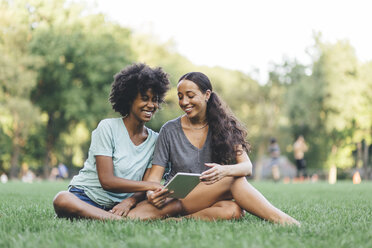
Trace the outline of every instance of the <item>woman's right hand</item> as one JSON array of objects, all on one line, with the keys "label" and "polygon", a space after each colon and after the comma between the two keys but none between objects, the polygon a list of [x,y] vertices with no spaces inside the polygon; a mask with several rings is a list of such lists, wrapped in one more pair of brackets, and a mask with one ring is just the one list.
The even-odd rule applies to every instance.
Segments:
[{"label": "woman's right hand", "polygon": [[148,189],[146,190],[151,191],[159,191],[163,189],[164,187],[164,186],[157,182],[148,181],[146,182],[148,185]]},{"label": "woman's right hand", "polygon": [[146,192],[148,202],[158,208],[162,208],[164,205],[166,201],[166,198],[173,192],[169,192],[168,189],[165,188],[161,188],[163,189],[152,191],[147,191],[147,194]]}]

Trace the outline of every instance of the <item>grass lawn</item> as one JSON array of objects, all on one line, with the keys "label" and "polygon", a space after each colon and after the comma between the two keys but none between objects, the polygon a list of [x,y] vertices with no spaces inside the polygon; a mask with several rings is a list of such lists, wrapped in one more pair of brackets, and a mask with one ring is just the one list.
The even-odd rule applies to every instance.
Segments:
[{"label": "grass lawn", "polygon": [[224,221],[208,222],[189,220],[180,222],[168,221],[153,221],[149,222],[129,221],[93,221],[87,220],[71,221],[63,219],[55,219],[51,200],[58,191],[66,189],[68,182],[39,182],[30,184],[18,182],[11,182],[6,184],[0,184],[0,247],[107,247],[178,247],[308,247],[372,247],[372,183],[363,183],[359,185],[354,185],[348,182],[342,182],[332,185],[321,183],[288,184],[265,182],[251,182],[260,191],[276,206],[302,222],[302,227],[284,227],[263,221],[254,216],[247,214],[241,221]]}]

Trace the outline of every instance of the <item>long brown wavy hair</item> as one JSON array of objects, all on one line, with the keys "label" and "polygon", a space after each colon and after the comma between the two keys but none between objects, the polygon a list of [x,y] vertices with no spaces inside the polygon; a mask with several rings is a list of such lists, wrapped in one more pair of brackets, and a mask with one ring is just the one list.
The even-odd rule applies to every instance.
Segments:
[{"label": "long brown wavy hair", "polygon": [[[221,164],[227,164],[236,163],[236,155],[240,154],[244,151],[248,152],[250,146],[246,140],[247,132],[243,125],[236,118],[228,107],[213,90],[209,78],[204,74],[200,72],[191,72],[182,76],[179,80],[188,80],[194,82],[199,88],[202,93],[205,94],[207,90],[211,90],[211,94],[207,104],[206,117],[211,131],[212,161]],[[236,148],[241,144],[241,150]]]}]

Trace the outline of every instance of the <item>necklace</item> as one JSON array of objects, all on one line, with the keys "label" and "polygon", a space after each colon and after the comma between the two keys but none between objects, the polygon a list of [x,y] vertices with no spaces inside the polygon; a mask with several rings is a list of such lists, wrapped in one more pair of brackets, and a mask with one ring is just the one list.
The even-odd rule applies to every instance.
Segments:
[{"label": "necklace", "polygon": [[207,124],[205,124],[201,127],[196,128],[192,126],[190,119],[186,117],[187,118],[189,123],[189,127],[194,130],[200,130],[206,127],[207,125],[208,127],[208,122],[205,123]]}]

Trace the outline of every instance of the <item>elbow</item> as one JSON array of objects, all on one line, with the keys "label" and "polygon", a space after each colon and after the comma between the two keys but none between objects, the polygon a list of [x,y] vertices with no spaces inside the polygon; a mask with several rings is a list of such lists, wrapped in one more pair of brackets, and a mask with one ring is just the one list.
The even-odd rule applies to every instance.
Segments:
[{"label": "elbow", "polygon": [[115,188],[114,188],[112,183],[110,183],[110,180],[100,180],[100,183],[103,189],[107,191],[114,192],[115,190]]},{"label": "elbow", "polygon": [[101,182],[101,185],[104,190],[108,191],[112,191],[112,188],[110,184],[104,183]]},{"label": "elbow", "polygon": [[247,162],[246,171],[246,175],[245,176],[247,177],[252,176],[252,166],[251,162]]}]

